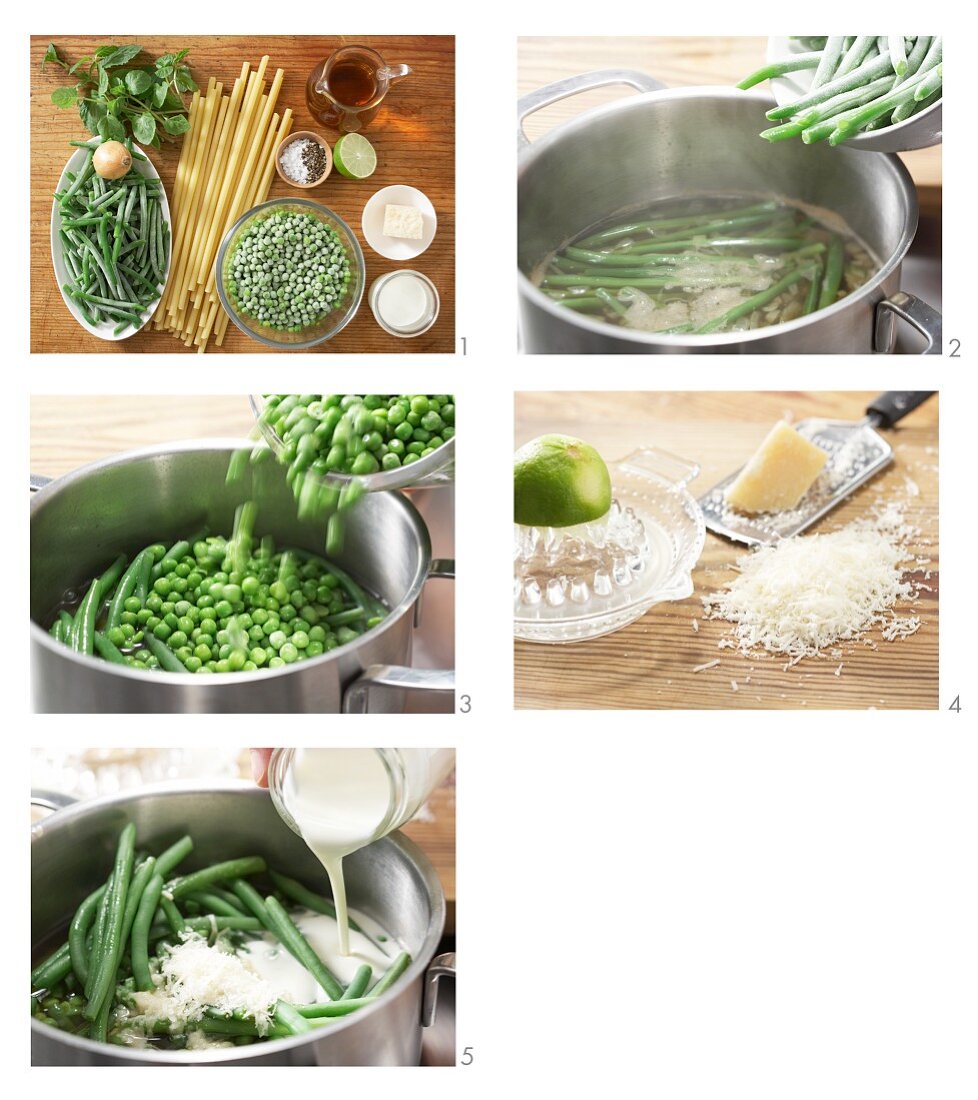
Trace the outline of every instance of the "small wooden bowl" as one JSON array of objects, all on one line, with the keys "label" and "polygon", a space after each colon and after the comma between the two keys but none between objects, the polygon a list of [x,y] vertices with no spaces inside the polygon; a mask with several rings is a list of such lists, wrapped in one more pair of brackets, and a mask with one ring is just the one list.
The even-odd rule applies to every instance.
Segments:
[{"label": "small wooden bowl", "polygon": [[[317,187],[330,175],[333,164],[333,159],[330,147],[323,137],[312,131],[295,131],[286,136],[275,151],[275,166],[277,174],[288,186],[298,189],[305,190]],[[326,158],[326,168],[322,175],[314,181],[307,183],[302,183],[292,180],[282,169],[280,158],[285,149],[292,143],[303,138],[316,142],[324,151]]]}]

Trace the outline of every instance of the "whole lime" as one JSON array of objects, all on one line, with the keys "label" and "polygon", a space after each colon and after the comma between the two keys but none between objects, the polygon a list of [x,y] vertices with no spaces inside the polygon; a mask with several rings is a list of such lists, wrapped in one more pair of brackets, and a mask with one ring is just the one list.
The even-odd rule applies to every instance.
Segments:
[{"label": "whole lime", "polygon": [[605,462],[594,448],[582,440],[563,435],[547,434],[532,440],[518,450],[514,459],[514,515],[516,523],[527,526],[546,527],[566,527],[598,519],[609,511],[612,497],[610,476]]}]

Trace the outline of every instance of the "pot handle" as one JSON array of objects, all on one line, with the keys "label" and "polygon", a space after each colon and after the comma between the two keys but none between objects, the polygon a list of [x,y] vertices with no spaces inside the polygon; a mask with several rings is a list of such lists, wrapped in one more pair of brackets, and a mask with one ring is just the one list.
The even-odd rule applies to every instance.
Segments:
[{"label": "pot handle", "polygon": [[53,811],[64,809],[78,801],[75,797],[62,792],[43,789],[31,789],[31,806],[35,806]]},{"label": "pot handle", "polygon": [[54,479],[41,475],[37,475],[30,473],[30,492],[32,494],[46,487]]},{"label": "pot handle", "polygon": [[[343,700],[343,713],[365,714],[369,712],[369,698],[372,690],[385,688],[454,694],[455,688],[455,673],[453,669],[447,670],[417,669],[404,666],[378,665],[369,666],[346,690]],[[433,559],[430,564],[426,580],[455,578],[455,563],[453,559]],[[414,625],[416,629],[420,624],[421,597],[415,605]]]},{"label": "pot handle", "polygon": [[877,304],[874,340],[875,352],[889,353],[893,340],[894,316],[902,319],[927,339],[928,343],[922,354],[942,355],[942,315],[922,300],[903,291],[898,291]]},{"label": "pot handle", "polygon": [[437,1010],[438,993],[440,980],[444,977],[456,978],[456,952],[449,952],[436,956],[430,963],[425,973],[424,980],[422,1015],[422,1027],[429,1027],[434,1023]]},{"label": "pot handle", "polygon": [[621,84],[629,86],[641,93],[664,90],[666,85],[638,71],[623,69],[611,69],[594,71],[554,82],[527,94],[518,100],[518,143],[521,150],[531,145],[524,128],[524,122],[532,114],[558,101],[583,92],[603,87]]}]

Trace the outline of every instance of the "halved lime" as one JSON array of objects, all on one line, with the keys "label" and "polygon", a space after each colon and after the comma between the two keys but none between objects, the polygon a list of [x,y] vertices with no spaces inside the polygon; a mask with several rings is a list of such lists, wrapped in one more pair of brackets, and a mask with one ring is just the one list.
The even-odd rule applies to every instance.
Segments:
[{"label": "halved lime", "polygon": [[333,149],[333,162],[338,172],[346,178],[355,179],[365,179],[373,174],[377,165],[376,152],[368,140],[358,133],[348,133],[339,139]]},{"label": "halved lime", "polygon": [[609,511],[612,499],[611,479],[606,464],[594,448],[581,440],[563,435],[550,434],[536,438],[519,449],[514,458],[514,517],[517,524],[539,527],[568,527],[598,519]]}]

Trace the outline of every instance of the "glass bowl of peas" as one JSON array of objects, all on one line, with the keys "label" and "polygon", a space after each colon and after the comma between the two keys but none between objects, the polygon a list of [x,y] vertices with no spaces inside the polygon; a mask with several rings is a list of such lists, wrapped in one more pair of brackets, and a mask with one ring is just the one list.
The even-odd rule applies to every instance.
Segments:
[{"label": "glass bowl of peas", "polygon": [[450,484],[454,476],[455,434],[455,401],[453,395],[290,395],[251,395],[250,400],[260,434],[279,460],[296,472],[304,472],[340,486],[355,482],[359,490],[370,492]]},{"label": "glass bowl of peas", "polygon": [[267,346],[294,350],[312,347],[332,338],[350,322],[362,302],[365,284],[365,263],[360,243],[345,221],[326,207],[309,199],[270,199],[244,213],[226,233],[217,256],[217,288],[223,307],[240,330]]}]

